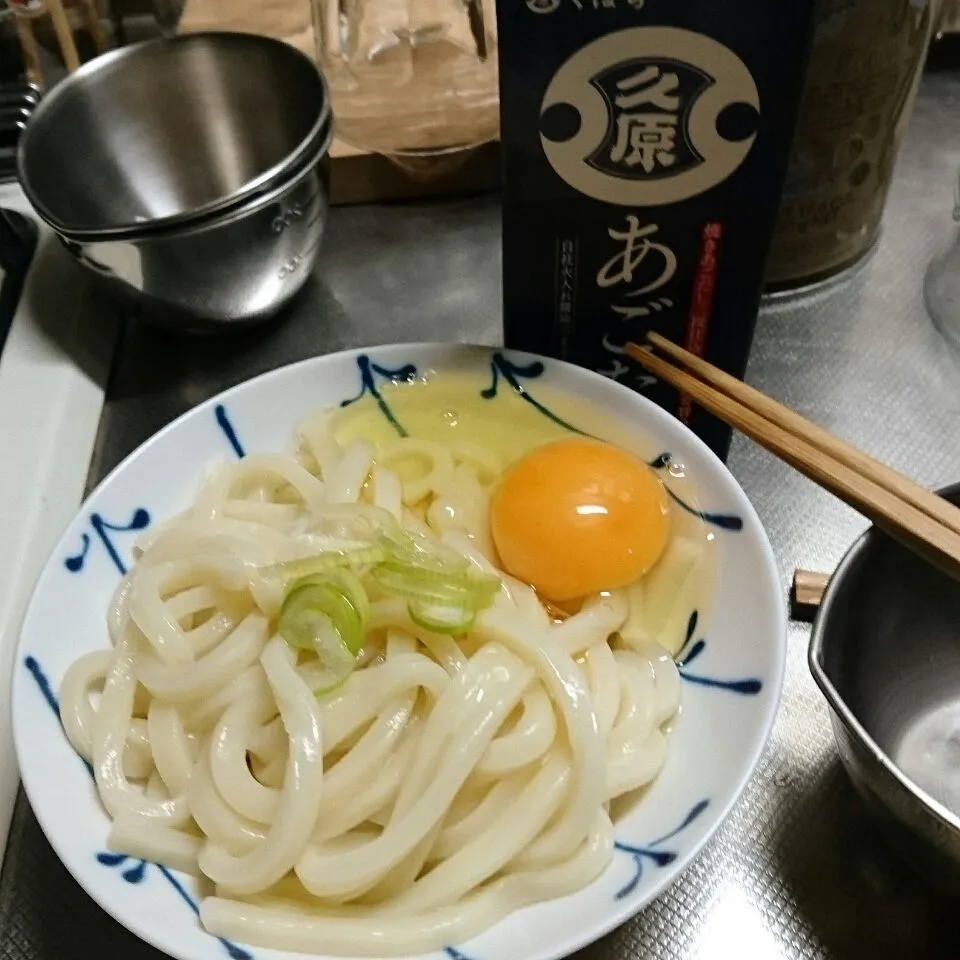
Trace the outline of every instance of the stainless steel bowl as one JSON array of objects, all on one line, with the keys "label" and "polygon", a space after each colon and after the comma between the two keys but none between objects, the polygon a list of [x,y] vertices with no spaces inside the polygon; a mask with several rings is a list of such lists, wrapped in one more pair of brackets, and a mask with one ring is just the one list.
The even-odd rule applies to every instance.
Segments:
[{"label": "stainless steel bowl", "polygon": [[63,81],[39,104],[20,142],[18,161],[21,184],[39,214],[58,232],[78,238],[112,239],[185,224],[235,208],[289,180],[293,169],[317,154],[330,125],[330,102],[324,78],[310,59],[283,41],[239,33],[205,33],[154,40],[113,51],[86,64]]},{"label": "stainless steel bowl", "polygon": [[[960,891],[960,585],[875,529],[871,529],[850,549],[831,580],[814,625],[809,654],[810,670],[828,701],[839,754],[853,782],[895,846],[922,872],[954,891]],[[942,492],[951,502],[960,503],[959,484]]]},{"label": "stainless steel bowl", "polygon": [[304,284],[315,264],[326,220],[328,197],[326,153],[332,133],[330,127],[318,153],[304,159],[287,180],[270,191],[228,211],[180,226],[119,238],[85,238],[61,234],[61,239],[83,267],[113,292],[130,297],[149,319],[198,332],[259,321],[274,315]]}]

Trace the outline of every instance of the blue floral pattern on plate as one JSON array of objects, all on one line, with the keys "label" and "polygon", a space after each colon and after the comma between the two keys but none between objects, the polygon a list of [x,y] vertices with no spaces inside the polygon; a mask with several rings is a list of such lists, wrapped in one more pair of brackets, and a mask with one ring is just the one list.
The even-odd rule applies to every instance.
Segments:
[{"label": "blue floral pattern on plate", "polygon": [[542,377],[546,368],[540,360],[526,365],[516,365],[499,350],[493,354],[490,365],[492,377],[491,385],[480,392],[484,399],[491,400],[496,398],[501,377],[517,395],[530,404],[549,420],[570,431],[583,436],[589,435],[551,411],[534,397],[522,384],[521,380],[530,380]]},{"label": "blue floral pattern on plate", "polygon": [[[699,518],[709,525],[731,532],[737,532],[743,529],[743,518],[735,514],[702,511],[683,501],[665,482],[664,486],[672,500],[685,511]],[[673,456],[668,452],[663,452],[648,463],[656,471],[667,471],[673,463]]]},{"label": "blue floral pattern on plate", "polygon": [[231,421],[225,405],[221,403],[215,406],[214,411],[216,423],[226,438],[232,450],[239,459],[245,457],[245,450]]},{"label": "blue floral pattern on plate", "polygon": [[676,658],[679,675],[684,680],[693,684],[714,688],[746,696],[759,694],[762,688],[762,681],[757,678],[749,678],[732,680],[716,678],[693,673],[689,669],[689,665],[703,654],[707,647],[707,641],[702,638],[694,640],[698,622],[698,611],[693,611],[689,619],[684,644]]},{"label": "blue floral pattern on plate", "polygon": [[616,900],[622,899],[634,891],[642,878],[644,867],[647,862],[659,868],[663,868],[676,861],[677,853],[664,848],[664,844],[676,837],[691,825],[709,806],[709,800],[702,800],[695,805],[677,827],[667,834],[642,847],[627,844],[620,841],[615,842],[614,847],[617,852],[625,854],[632,858],[634,869],[634,875],[615,895]]},{"label": "blue floral pattern on plate", "polygon": [[[114,534],[119,534],[143,531],[151,522],[150,513],[144,507],[138,507],[134,511],[130,521],[126,524],[115,524],[107,520],[98,513],[91,514],[90,523],[94,537],[103,547],[121,575],[126,575],[127,567],[121,557],[114,540]],[[70,573],[79,573],[83,569],[94,541],[87,532],[81,534],[81,548],[78,553],[65,558],[64,565]]]},{"label": "blue floral pattern on plate", "polygon": [[[82,572],[94,544],[100,544],[121,576],[129,569],[116,540],[120,536],[145,530],[152,521],[148,509],[136,506],[128,523],[115,523],[94,512],[89,518],[90,532],[81,533],[81,549],[63,560],[64,567],[73,574]],[[502,351],[493,351],[490,362],[491,383],[480,391],[483,399],[494,400],[503,384],[557,425],[583,437],[589,435],[550,410],[533,395],[525,382],[541,379],[547,367],[540,361],[517,365]],[[667,845],[696,821],[711,803],[705,798],[696,804],[673,831],[641,847],[616,840],[614,850],[632,859],[633,877],[614,894],[618,900],[630,895],[640,883],[646,866],[664,868],[676,860],[678,854]],[[356,358],[360,387],[358,394],[340,402],[345,408],[369,395],[400,437],[408,435],[380,390],[380,384],[409,382],[418,376],[417,367],[410,363],[388,368],[364,353]],[[676,659],[679,674],[684,681],[741,695],[759,694],[763,683],[758,679],[725,680],[692,672],[688,667],[704,653],[708,644],[704,638],[695,639],[699,615],[695,610],[690,616],[684,644]],[[99,852],[95,858],[104,868],[117,870],[126,883],[139,885],[156,871],[167,881],[193,913],[199,916],[199,906],[175,874],[164,866],[110,852]],[[700,511],[681,500],[668,486],[667,491],[678,506],[723,531],[734,532],[743,529],[743,518],[733,514]],[[219,403],[213,407],[214,421],[238,459],[247,453],[225,404]],[[59,702],[46,675],[36,658],[28,656],[23,663],[59,722]],[[251,953],[227,939],[216,937],[232,960],[254,960]],[[654,471],[668,471],[673,461],[670,453],[664,452],[649,462]],[[443,950],[448,960],[472,960],[450,945]],[[91,777],[94,770],[83,761]]]},{"label": "blue floral pattern on plate", "polygon": [[356,396],[341,401],[341,407],[347,407],[368,395],[373,398],[383,415],[401,437],[407,437],[407,432],[395,417],[390,407],[381,394],[377,382],[377,378],[390,383],[412,382],[417,376],[417,367],[412,364],[405,364],[398,368],[390,369],[376,363],[364,353],[357,358],[357,365],[360,378],[361,390]]},{"label": "blue floral pattern on plate", "polygon": [[[190,909],[199,917],[199,908],[198,904],[176,877],[168,868],[143,860],[136,860],[121,854],[107,853],[99,853],[96,858],[101,865],[110,868],[120,868],[122,879],[131,884],[141,884],[147,876],[148,866],[156,869],[170,884]],[[220,937],[214,937],[222,944],[231,960],[254,960],[253,955],[245,949],[230,941]]]}]

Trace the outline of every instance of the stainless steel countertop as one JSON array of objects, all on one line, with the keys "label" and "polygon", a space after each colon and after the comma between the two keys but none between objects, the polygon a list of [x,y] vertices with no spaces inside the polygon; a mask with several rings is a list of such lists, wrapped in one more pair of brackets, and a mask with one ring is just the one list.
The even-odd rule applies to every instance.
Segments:
[{"label": "stainless steel countertop", "polygon": [[[839,766],[825,706],[806,669],[807,626],[791,625],[784,699],[770,745],[740,804],[683,878],[642,914],[580,956],[593,960],[703,960],[796,958],[850,960],[944,960],[960,956],[960,930],[955,907],[890,856]],[[752,383],[924,483],[934,486],[960,478],[960,358],[950,353],[923,310],[921,287],[925,264],[955,235],[950,216],[953,180],[960,165],[960,74],[944,72],[925,77],[876,253],[853,275],[825,290],[767,304],[760,319],[748,375]],[[131,322],[124,334],[103,418],[91,480],[96,480],[162,424],[220,389],[287,362],[349,346],[418,339],[497,341],[500,334],[499,219],[496,199],[481,198],[441,204],[339,209],[333,213],[321,265],[305,295],[279,324],[232,339],[190,340]],[[65,873],[43,840],[26,804],[20,803],[0,889],[0,957],[12,960],[50,960],[88,955],[157,957],[97,911]],[[866,522],[749,442],[736,438],[729,464],[758,509],[778,555],[785,596],[794,567],[830,570]]]}]

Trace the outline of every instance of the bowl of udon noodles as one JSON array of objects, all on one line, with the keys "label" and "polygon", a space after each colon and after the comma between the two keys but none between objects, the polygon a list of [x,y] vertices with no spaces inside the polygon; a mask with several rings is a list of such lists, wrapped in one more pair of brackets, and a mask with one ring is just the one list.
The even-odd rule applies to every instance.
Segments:
[{"label": "bowl of udon noodles", "polygon": [[412,956],[443,960],[544,960],[568,955],[628,920],[677,878],[728,815],[759,761],[777,708],[785,657],[785,618],[776,564],[755,510],[722,463],[676,419],[622,385],[566,363],[487,347],[408,343],[318,357],[266,374],[195,407],[140,447],[91,494],[44,568],[24,621],[12,686],[14,736],[25,790],[43,831],[65,866],[101,908],[145,941],[180,960]]}]

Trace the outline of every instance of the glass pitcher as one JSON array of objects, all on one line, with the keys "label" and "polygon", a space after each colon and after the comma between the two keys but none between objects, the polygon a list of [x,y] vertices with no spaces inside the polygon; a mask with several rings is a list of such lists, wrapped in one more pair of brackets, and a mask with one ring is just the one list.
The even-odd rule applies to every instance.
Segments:
[{"label": "glass pitcher", "polygon": [[356,148],[386,154],[403,163],[426,157],[465,155],[469,149],[496,138],[499,130],[496,17],[494,0],[312,0],[317,57],[331,87],[338,139]]}]

